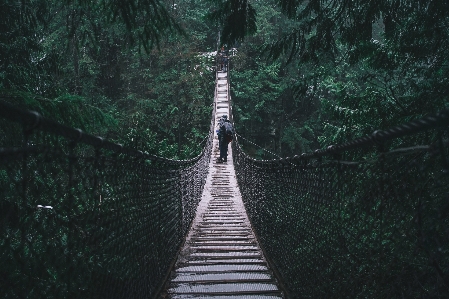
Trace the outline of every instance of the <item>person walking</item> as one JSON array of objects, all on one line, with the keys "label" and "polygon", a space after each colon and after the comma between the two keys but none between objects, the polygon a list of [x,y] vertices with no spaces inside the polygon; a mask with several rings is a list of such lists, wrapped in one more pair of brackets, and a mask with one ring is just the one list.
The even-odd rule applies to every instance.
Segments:
[{"label": "person walking", "polygon": [[222,47],[218,54],[219,62],[219,71],[223,71],[222,72],[226,71],[225,68],[225,58],[227,61],[227,54],[223,45]]},{"label": "person walking", "polygon": [[227,158],[228,144],[232,141],[234,132],[233,127],[231,123],[227,118],[227,115],[223,115],[219,121],[218,122],[219,129],[217,131],[218,138],[219,142],[220,156],[218,159],[218,163],[227,162]]},{"label": "person walking", "polygon": [[228,61],[229,63],[228,59],[228,56],[223,56],[223,72],[227,72],[228,70]]}]

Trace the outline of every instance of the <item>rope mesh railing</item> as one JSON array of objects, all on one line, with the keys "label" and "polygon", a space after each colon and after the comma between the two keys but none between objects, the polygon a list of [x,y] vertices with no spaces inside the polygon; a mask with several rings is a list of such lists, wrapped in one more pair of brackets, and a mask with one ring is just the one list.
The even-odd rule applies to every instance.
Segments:
[{"label": "rope mesh railing", "polygon": [[0,170],[1,204],[0,275],[0,287],[3,298],[150,298],[156,296],[187,233],[201,195],[207,173],[212,149],[214,116],[211,121],[210,132],[202,153],[194,159],[178,161],[152,156],[52,122],[33,112],[19,110],[5,103],[0,103]]},{"label": "rope mesh railing", "polygon": [[449,298],[449,169],[446,160],[448,153],[447,145],[448,113],[445,112],[346,143],[309,154],[276,160],[255,160],[246,155],[238,145],[238,136],[233,144],[234,164],[243,199],[252,224],[269,259],[277,272],[289,298]]}]

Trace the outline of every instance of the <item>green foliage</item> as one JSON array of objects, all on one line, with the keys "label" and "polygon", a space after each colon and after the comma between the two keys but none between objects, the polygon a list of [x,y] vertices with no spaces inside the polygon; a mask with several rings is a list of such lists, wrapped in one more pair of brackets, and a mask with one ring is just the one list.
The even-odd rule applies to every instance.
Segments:
[{"label": "green foliage", "polygon": [[52,62],[42,57],[40,41],[42,37],[41,27],[45,24],[48,16],[48,8],[45,1],[34,0],[20,2],[7,0],[0,3],[0,88],[17,89],[33,92],[38,92],[46,86],[50,79],[45,72],[45,69],[51,67]]},{"label": "green foliage", "polygon": [[[257,20],[263,30],[246,40],[238,50],[237,56],[231,58],[231,82],[234,107],[234,113],[238,133],[262,147],[281,156],[291,156],[317,146],[317,124],[319,120],[317,111],[319,104],[311,92],[307,93],[308,88],[305,76],[307,69],[299,69],[285,63],[288,58],[275,61],[266,61],[261,55],[260,49],[263,49],[277,38],[279,34],[294,28],[296,21],[291,21],[282,16],[280,11],[274,4],[269,2],[265,3],[256,3],[255,7],[258,12]],[[245,149],[254,154],[256,149],[249,144],[245,144]],[[265,155],[256,157],[273,158],[273,155]]]},{"label": "green foliage", "polygon": [[[149,153],[172,158],[192,158],[200,153],[209,129],[213,91],[212,64],[199,53],[216,45],[212,31],[200,18],[209,6],[201,1],[179,1],[176,11],[169,2],[151,1],[6,1],[0,3],[0,98],[18,107],[37,111],[47,118]],[[0,202],[1,257],[2,261],[0,288],[7,297],[48,298],[101,297],[116,298],[126,296],[133,298],[143,294],[154,294],[176,253],[181,236],[178,230],[180,185],[178,172],[161,166],[161,171],[174,175],[167,181],[157,174],[151,179],[145,172],[153,172],[140,163],[130,167],[135,161],[108,160],[111,154],[104,150],[101,160],[89,147],[64,148],[66,141],[58,138],[33,132],[31,145],[49,145],[38,158],[29,154],[26,159],[16,155],[17,160],[5,158],[0,174],[3,196]],[[23,145],[23,128],[1,120],[2,133],[0,139],[4,147],[18,148]],[[193,185],[185,190],[199,189],[196,174],[182,183]],[[50,204],[54,209],[40,209],[35,207]],[[201,11],[184,14],[192,8],[201,7]],[[178,34],[183,30],[190,32],[191,38]],[[138,272],[154,275],[150,280]],[[19,160],[31,167],[27,174],[24,165]],[[19,185],[27,191],[18,192]],[[134,231],[128,230],[131,222]]]},{"label": "green foliage", "polygon": [[257,30],[256,21],[256,11],[248,0],[228,0],[226,1],[214,1],[217,6],[208,16],[210,20],[217,22],[223,28],[222,31],[221,43],[230,45],[243,40],[245,36],[254,34]]},{"label": "green foliage", "polygon": [[[70,126],[78,127],[92,134],[101,135],[114,141],[132,146],[139,146],[141,150],[172,157],[189,157],[197,155],[202,148],[198,145],[208,131],[213,80],[211,76],[210,63],[200,58],[199,52],[215,46],[215,29],[202,19],[210,8],[210,4],[203,1],[181,1],[175,5],[155,0],[135,1],[34,1],[4,2],[0,14],[0,88],[4,95],[22,93],[10,101],[21,107],[39,111],[46,117]],[[184,115],[183,124],[189,129],[180,128],[180,119]],[[182,34],[183,30],[189,32],[189,36]]]},{"label": "green foliage", "polygon": [[[449,8],[446,3],[418,3],[412,6],[409,2],[387,1],[380,2],[364,1],[296,1],[284,0],[275,4],[270,1],[253,4],[258,15],[256,24],[264,30],[246,39],[232,63],[234,73],[232,78],[237,119],[242,119],[240,131],[245,133],[254,131],[254,122],[258,122],[257,126],[269,126],[275,141],[270,142],[258,134],[253,141],[264,147],[275,151],[282,156],[292,155],[342,142],[371,133],[377,129],[384,129],[439,110],[447,106],[448,53],[445,49],[449,46],[449,33],[447,29],[447,16],[441,13]],[[264,96],[251,80],[269,82],[270,79],[255,73],[268,72],[260,64],[272,65],[275,61],[279,64],[277,78],[281,91],[271,95],[274,109],[268,108]],[[254,107],[265,107],[267,114],[262,116]],[[282,111],[283,117],[276,116],[275,110]],[[270,59],[262,62],[261,54]],[[252,103],[245,106],[240,103],[248,101]]]},{"label": "green foliage", "polygon": [[94,28],[100,26],[119,25],[123,33],[127,34],[127,42],[132,46],[136,45],[140,48],[144,48],[148,53],[154,45],[159,45],[164,34],[172,32],[180,33],[181,29],[167,9],[164,3],[158,0],[120,1],[109,0],[91,1],[86,1],[66,0],[63,4],[69,7],[68,13],[69,21],[69,37],[76,35],[78,31],[89,36],[87,38],[96,38],[91,30],[85,31],[85,26],[91,26]]},{"label": "green foliage", "polygon": [[67,95],[62,95],[54,99],[50,99],[23,92],[22,93],[3,91],[0,90],[0,99],[20,108],[36,111],[44,117],[51,119],[66,126],[78,128],[91,134],[106,136],[111,131],[117,130],[118,126],[117,120],[110,114],[90,104],[88,100],[79,96]]},{"label": "green foliage", "polygon": [[[129,86],[127,98],[117,103],[120,111],[125,111],[126,119],[122,120],[126,127],[137,132],[138,137],[142,150],[172,158],[186,158],[199,153],[201,149],[199,144],[208,132],[214,83],[209,63],[205,57],[192,52],[188,49],[182,49],[180,43],[174,43],[173,48],[154,52],[147,58],[141,58],[140,62],[130,66],[128,72],[131,76],[124,85]],[[152,145],[147,141],[142,140],[149,130],[159,142]],[[136,77],[132,74],[146,74],[142,76]],[[155,72],[158,76],[152,75],[151,71]],[[130,133],[122,132],[126,135]]]},{"label": "green foliage", "polygon": [[[446,298],[449,293],[447,278],[449,261],[448,210],[448,176],[441,162],[441,155],[447,155],[448,150],[445,146],[441,152],[412,150],[380,155],[368,148],[374,159],[357,163],[336,163],[333,157],[307,160],[293,160],[289,163],[254,162],[241,154],[239,148],[235,148],[236,170],[246,208],[262,245],[278,271],[290,298],[297,298],[299,293],[304,298]],[[417,136],[402,138],[403,146],[416,140]],[[432,140],[428,134],[418,134],[421,141],[428,142]],[[361,157],[362,153],[358,152],[354,156]]]},{"label": "green foliage", "polygon": [[[449,46],[448,3],[435,1],[321,1],[317,0],[303,1],[280,0],[277,5],[283,16],[267,9],[269,1],[254,8],[265,17],[257,20],[257,25],[262,24],[266,30],[246,39],[233,63],[232,84],[236,118],[239,132],[258,144],[283,156],[299,154],[343,142],[406,122],[447,107]],[[246,207],[253,210],[252,223],[267,221],[256,229],[271,257],[277,256],[275,263],[280,268],[287,269],[284,276],[292,290],[291,296],[358,298],[445,298],[448,293],[447,275],[448,263],[447,235],[441,229],[447,221],[447,208],[447,176],[435,154],[416,154],[380,157],[375,154],[357,151],[343,155],[344,160],[362,160],[370,162],[346,167],[311,163],[305,167],[284,165],[278,169],[264,169],[263,173],[252,173],[240,162],[248,195]],[[285,118],[274,118],[276,109],[270,109],[250,78],[270,80],[257,73],[265,70],[259,64],[279,63],[278,81],[282,87],[271,107],[283,105]],[[383,149],[387,150],[395,145],[407,146],[435,143],[440,133],[432,132],[385,144]],[[280,128],[252,138],[253,124],[262,118],[264,127]],[[245,144],[245,150],[257,158],[272,158],[259,153],[251,145]],[[257,109],[259,104],[270,112],[261,117]],[[269,59],[261,63],[258,49]],[[275,147],[269,141],[270,137],[281,142]],[[298,173],[281,177],[290,171]]]}]

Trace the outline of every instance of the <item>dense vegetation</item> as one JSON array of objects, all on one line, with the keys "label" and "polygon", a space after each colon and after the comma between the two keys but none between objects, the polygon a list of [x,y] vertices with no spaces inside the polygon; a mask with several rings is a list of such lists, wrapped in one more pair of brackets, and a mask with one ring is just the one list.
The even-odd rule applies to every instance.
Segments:
[{"label": "dense vegetation", "polygon": [[[211,59],[199,53],[216,47],[216,30],[200,19],[208,5],[191,1],[176,4],[153,0],[120,1],[108,0],[90,1],[78,0],[57,1],[39,0],[9,1],[0,2],[0,98],[20,107],[36,110],[46,117],[146,152],[172,158],[190,158],[199,154],[209,134],[214,82]],[[28,140],[29,147],[37,145],[32,154],[24,148],[18,155],[9,155],[2,151],[0,166],[0,256],[3,262],[0,272],[0,298],[146,298],[155,296],[177,252],[192,214],[190,210],[194,209],[206,171],[193,162],[170,165],[154,163],[105,149],[100,150],[81,144],[73,146],[64,139],[35,132]],[[0,119],[0,147],[4,150],[24,145],[21,127]],[[206,152],[201,159],[208,164],[208,156]],[[187,169],[182,179],[180,165]]]},{"label": "dense vegetation", "polygon": [[[213,63],[208,56],[199,53],[214,51],[221,44],[238,49],[231,61],[232,97],[237,131],[244,137],[280,156],[290,156],[334,144],[398,124],[444,108],[448,104],[449,22],[449,4],[443,1],[405,0],[260,0],[182,0],[178,1],[138,0],[63,0],[4,0],[0,4],[0,98],[21,107],[39,111],[46,117],[146,152],[172,158],[188,158],[199,153],[202,142],[208,133],[214,80]],[[312,272],[316,267],[317,252],[328,258],[335,258],[335,265],[323,265],[328,279],[311,277],[307,285],[301,279],[293,280],[296,289],[306,288],[331,295],[339,294],[339,288],[357,286],[359,297],[447,297],[447,210],[447,179],[440,182],[441,165],[437,161],[423,172],[412,163],[393,158],[386,170],[381,162],[376,172],[364,165],[345,182],[353,193],[336,192],[332,185],[327,195],[350,201],[331,224],[340,229],[341,240],[351,239],[358,229],[362,230],[361,238],[344,249],[369,260],[362,265],[351,256],[339,254],[328,255],[326,230],[319,230],[326,238],[307,247],[302,243],[284,242],[282,231],[302,237],[300,233],[317,227],[308,214],[303,227],[293,212],[307,213],[309,208],[303,205],[304,200],[324,189],[315,190],[308,178],[300,182],[286,180],[266,187],[273,208],[268,209],[270,229],[274,228],[272,241],[278,249],[287,249],[301,258],[287,260],[295,272],[304,275],[304,263]],[[9,197],[2,201],[2,233],[6,232],[2,245],[10,255],[21,232],[10,219],[19,219],[22,229],[30,221],[45,225],[38,232],[45,232],[49,221],[26,194],[20,195],[29,209],[24,213],[18,207],[15,188],[28,180],[18,167],[6,167],[1,174],[2,186],[8,186]],[[53,189],[67,174],[58,167],[61,177],[53,176],[51,172],[33,173],[37,188],[33,195],[52,204],[56,210],[65,203]],[[97,192],[91,208],[86,208],[85,199],[73,189],[58,192],[80,211],[68,206],[64,207],[70,220],[75,212],[89,224],[84,226],[97,232],[86,215],[95,209]],[[58,274],[39,267],[33,254],[44,254],[47,248],[21,234],[24,256],[15,255],[14,260],[34,259],[33,265],[59,284]],[[358,203],[385,187],[387,196],[395,204],[379,235],[372,235],[373,228],[383,221],[384,195],[375,195],[365,211]],[[107,184],[90,186],[91,181],[79,179],[79,189],[102,190],[100,200],[110,199],[127,190]],[[55,248],[67,248],[66,237],[58,225],[51,223],[56,235]],[[130,223],[147,218],[138,216],[143,209],[132,207],[127,218],[120,214],[114,216]],[[247,142],[244,149],[257,158],[272,158],[265,152]],[[431,274],[414,280],[414,268],[425,264]],[[23,282],[14,277],[16,264],[11,262],[5,268],[10,281]],[[289,192],[300,183],[307,185],[291,196],[284,196],[276,188]],[[84,240],[83,231],[68,222],[69,231]],[[21,138],[18,133],[0,137],[8,146],[14,143],[7,139]],[[317,211],[318,218],[330,214],[325,202]],[[162,205],[157,198],[146,202],[159,212]],[[77,282],[60,294],[77,293]],[[316,287],[317,279],[333,281],[327,286]],[[34,288],[36,294],[52,293],[53,289]],[[377,257],[395,251],[379,266]],[[400,286],[408,283],[416,283],[406,294]],[[394,240],[398,247],[390,246],[390,231],[396,232]],[[423,139],[428,144],[437,140],[432,133]],[[423,153],[418,163],[426,166],[429,158]],[[29,253],[23,244],[35,246],[36,252]],[[114,270],[126,272],[121,263],[116,263]],[[34,286],[34,281],[22,274],[21,279]],[[139,251],[148,245],[143,242],[134,244]],[[336,267],[346,259],[351,268]],[[412,256],[421,248],[417,264]],[[314,209],[321,198],[309,201]],[[394,289],[389,289],[392,279],[398,279]],[[433,187],[428,183],[430,175],[435,176]],[[404,234],[410,234],[410,241],[402,242]],[[346,279],[354,272],[358,280]],[[336,185],[334,178],[322,180]],[[7,176],[7,171],[16,170],[17,174]],[[387,177],[392,187],[382,184]],[[126,177],[113,170],[114,177]],[[42,280],[36,285],[45,286],[48,281]],[[373,279],[366,284],[369,270]],[[79,261],[92,255],[79,255]],[[32,158],[29,163],[42,167]],[[45,159],[52,165],[54,156]],[[278,211],[286,203],[286,211]],[[311,188],[305,196],[300,193]],[[5,124],[3,130],[11,133]],[[417,145],[413,139],[408,145]],[[419,177],[408,178],[409,173]]]},{"label": "dense vegetation", "polygon": [[[258,24],[260,30],[240,47],[240,53],[247,49],[232,74],[235,118],[239,133],[278,155],[289,156],[338,143],[396,125],[442,109],[448,105],[449,35],[448,3],[433,1],[358,1],[280,0],[271,4],[253,2]],[[447,149],[440,145],[439,152],[410,153],[380,158],[371,152],[346,153],[345,159],[355,158],[364,162],[351,164],[355,168],[322,163],[305,163],[300,166],[245,163],[239,159],[237,168],[249,214],[271,259],[281,273],[284,282],[292,297],[319,298],[335,297],[348,298],[444,298],[448,296],[448,255],[447,212]],[[402,139],[394,145],[438,144],[441,137],[447,138],[447,129]],[[246,143],[246,150],[259,157],[273,158],[267,153]],[[359,159],[373,154],[373,159]]]},{"label": "dense vegetation", "polygon": [[0,5],[0,87],[2,96],[14,104],[41,112],[44,116],[130,146],[155,154],[171,157],[187,158],[199,153],[199,145],[208,133],[214,82],[214,75],[210,68],[212,63],[207,56],[199,55],[201,51],[209,51],[216,46],[216,29],[201,19],[207,9],[207,4],[194,1],[187,1],[176,4],[150,0],[144,1],[53,1],[34,0],[30,1],[3,1]]},{"label": "dense vegetation", "polygon": [[[232,77],[237,129],[242,135],[283,157],[290,156],[344,141],[441,110],[448,102],[449,53],[445,50],[449,47],[449,20],[446,12],[449,8],[448,3],[435,1],[400,1],[396,0],[374,1],[331,0],[327,1],[312,0],[308,1],[281,0],[273,1],[251,2],[257,14],[258,32],[245,40],[239,49],[241,54],[234,60]],[[266,157],[273,157],[254,148],[253,153]]]},{"label": "dense vegetation", "polygon": [[[41,0],[9,1],[1,3],[0,22],[0,87],[3,94],[20,93],[21,104],[40,111],[52,118],[63,121],[72,120],[71,124],[118,141],[150,152],[172,157],[188,157],[199,151],[197,145],[206,135],[213,84],[212,63],[197,53],[216,50],[218,32],[221,28],[221,43],[239,50],[232,60],[232,80],[237,129],[242,135],[281,156],[289,156],[385,128],[442,108],[447,102],[448,52],[448,4],[434,1],[371,1],[331,0],[325,1],[269,0],[249,2],[245,0],[209,1],[198,0],[177,2],[148,0],[142,1],[45,1]],[[248,147],[249,152],[260,156],[265,154]]]}]

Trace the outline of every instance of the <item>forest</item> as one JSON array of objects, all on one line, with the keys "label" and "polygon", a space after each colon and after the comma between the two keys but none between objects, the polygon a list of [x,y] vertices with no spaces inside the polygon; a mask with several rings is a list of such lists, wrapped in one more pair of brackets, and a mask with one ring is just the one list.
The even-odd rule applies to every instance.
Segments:
[{"label": "forest", "polygon": [[80,0],[49,1],[45,0],[4,1],[0,5],[0,87],[2,98],[18,106],[38,111],[46,117],[149,153],[174,158],[192,157],[200,151],[200,143],[207,136],[213,93],[214,69],[213,56],[205,55],[223,46],[238,49],[231,60],[231,83],[234,117],[237,133],[261,147],[246,146],[248,152],[256,158],[275,158],[264,149],[284,158],[357,137],[441,110],[447,105],[448,77],[449,19],[447,15],[449,4],[443,1],[367,0],[308,0],[251,1],[241,0],[192,0],[186,1],[132,0],[123,1],[105,0],[90,1]]},{"label": "forest", "polygon": [[[192,220],[203,188],[212,150],[212,116],[216,69],[215,52],[222,47],[232,51],[229,74],[233,119],[239,140],[232,143],[237,175],[248,214],[262,242],[294,298],[447,298],[449,287],[448,272],[449,232],[447,120],[435,130],[379,143],[368,152],[358,149],[324,159],[314,156],[315,151],[377,132],[444,110],[447,118],[449,82],[449,2],[432,0],[126,0],[1,0],[0,5],[0,100],[18,108],[38,111],[49,125],[55,122],[85,131],[97,145],[80,143],[84,135],[72,129],[78,140],[34,130],[42,119],[37,118],[33,128],[1,120],[0,207],[0,260],[0,288],[9,298],[147,298],[158,294]],[[115,148],[103,147],[107,139]],[[267,160],[298,156],[288,160]]]}]

